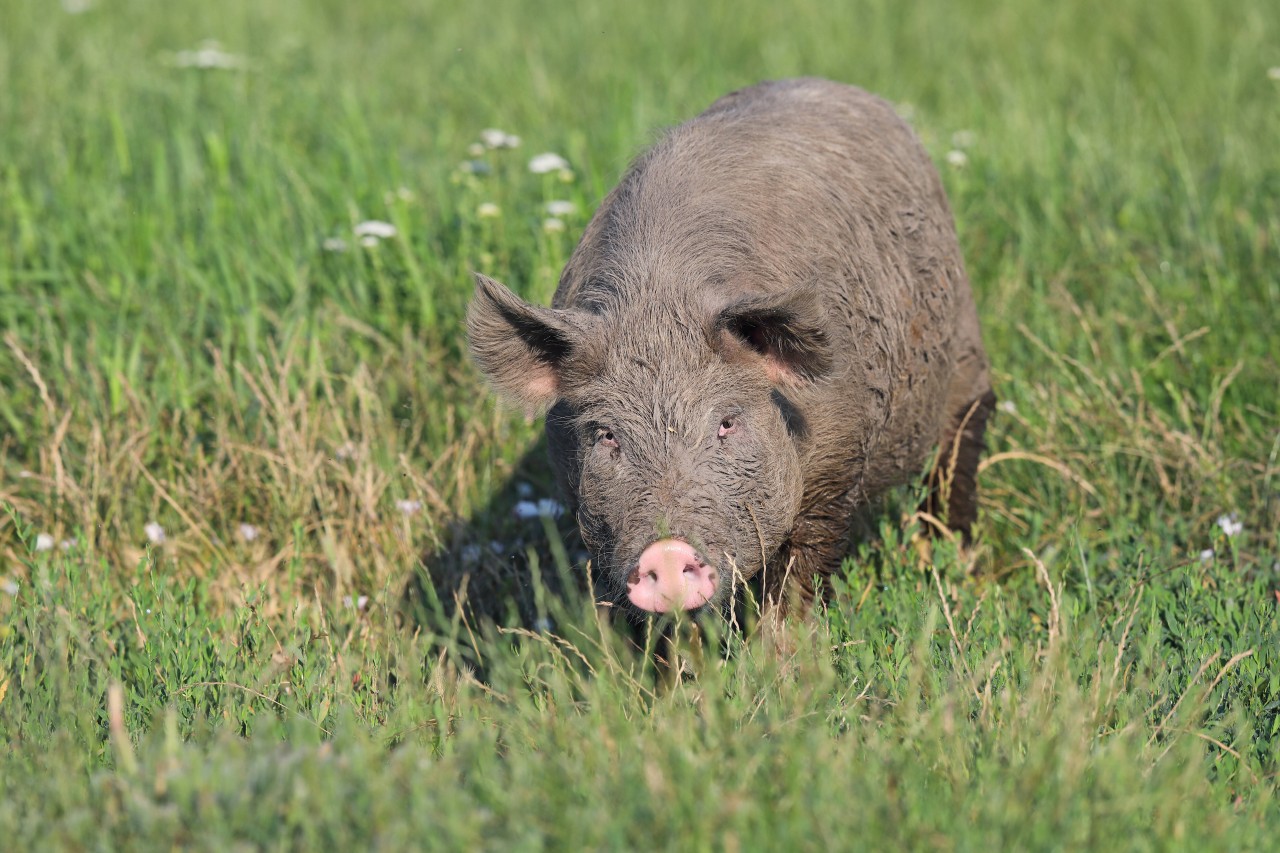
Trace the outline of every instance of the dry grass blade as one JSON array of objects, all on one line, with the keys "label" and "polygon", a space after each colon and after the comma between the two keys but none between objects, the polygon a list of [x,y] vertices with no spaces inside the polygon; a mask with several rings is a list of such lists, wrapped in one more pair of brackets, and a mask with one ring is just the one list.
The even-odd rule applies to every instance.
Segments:
[{"label": "dry grass blade", "polygon": [[1092,496],[1097,497],[1099,492],[1088,480],[1074,472],[1069,466],[1057,460],[1036,453],[1016,451],[1004,451],[987,456],[980,463],[978,469],[980,473],[1004,461],[1016,460],[1033,462],[1049,468],[1057,472]]}]

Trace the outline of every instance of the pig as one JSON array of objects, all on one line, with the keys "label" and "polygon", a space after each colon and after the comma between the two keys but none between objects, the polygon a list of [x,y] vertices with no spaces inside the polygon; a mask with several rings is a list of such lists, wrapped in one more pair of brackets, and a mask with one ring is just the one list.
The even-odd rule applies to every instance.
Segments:
[{"label": "pig", "polygon": [[976,477],[987,421],[995,403],[976,309],[940,178],[915,134],[884,100],[851,86],[815,78],[761,83],[723,96],[696,118],[674,128],[635,160],[595,213],[564,269],[550,307],[534,306],[486,275],[477,274],[466,327],[473,359],[496,391],[532,411],[543,412],[551,464],[592,559],[595,595],[638,620],[662,613],[729,613],[745,583],[751,582],[763,609],[776,615],[807,609],[848,550],[852,519],[888,489],[918,480],[933,459],[925,507],[967,542],[977,509]]}]

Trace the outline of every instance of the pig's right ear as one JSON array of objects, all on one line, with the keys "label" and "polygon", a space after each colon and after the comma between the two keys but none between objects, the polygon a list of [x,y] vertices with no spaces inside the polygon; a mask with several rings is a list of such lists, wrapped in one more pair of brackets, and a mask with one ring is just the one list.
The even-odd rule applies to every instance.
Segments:
[{"label": "pig's right ear", "polygon": [[566,312],[532,306],[497,281],[476,272],[474,297],[467,312],[467,327],[470,350],[477,364],[495,388],[530,409],[543,409],[555,402],[562,392],[562,372],[580,336]]}]

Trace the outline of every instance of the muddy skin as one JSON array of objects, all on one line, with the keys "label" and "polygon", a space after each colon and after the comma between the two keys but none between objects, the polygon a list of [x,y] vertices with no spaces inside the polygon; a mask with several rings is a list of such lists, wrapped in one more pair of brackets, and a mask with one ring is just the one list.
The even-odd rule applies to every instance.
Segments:
[{"label": "muddy skin", "polygon": [[632,616],[672,611],[728,610],[736,589],[755,577],[773,613],[812,602],[815,580],[839,568],[855,512],[886,490],[916,479],[940,446],[929,510],[966,537],[976,512],[975,478],[985,425],[994,403],[975,307],[939,176],[913,133],[885,102],[854,87],[813,79],[763,83],[722,97],[697,118],[675,128],[634,163],[594,216],[564,270],[551,308],[533,306],[481,274],[467,320],[472,356],[498,391],[532,410],[545,409],[549,457],[596,567],[597,597]]}]

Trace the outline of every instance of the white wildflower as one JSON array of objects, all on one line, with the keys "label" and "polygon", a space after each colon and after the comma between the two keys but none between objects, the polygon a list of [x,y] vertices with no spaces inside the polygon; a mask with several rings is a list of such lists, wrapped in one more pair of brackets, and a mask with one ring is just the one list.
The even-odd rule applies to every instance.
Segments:
[{"label": "white wildflower", "polygon": [[158,523],[153,521],[148,523],[144,526],[144,532],[148,541],[152,544],[162,544],[166,539],[166,534],[164,528]]},{"label": "white wildflower", "polygon": [[331,237],[325,239],[322,243],[322,247],[325,251],[341,253],[347,251],[348,245],[346,241],[341,238],[335,237]]},{"label": "white wildflower", "polygon": [[952,146],[956,148],[967,148],[971,147],[976,143],[977,137],[975,132],[971,130],[963,129],[954,132],[951,137]]},{"label": "white wildflower", "polygon": [[218,42],[212,40],[208,40],[201,43],[197,50],[184,50],[177,53],[172,61],[174,66],[188,68],[195,68],[204,70],[217,69],[229,70],[247,67],[248,63],[247,58],[224,52]]},{"label": "white wildflower", "polygon": [[565,223],[559,218],[550,217],[543,220],[542,227],[543,231],[547,233],[562,233],[565,229]]},{"label": "white wildflower", "polygon": [[481,131],[480,138],[485,148],[492,149],[510,149],[518,147],[521,143],[520,137],[495,128],[489,128]]},{"label": "white wildflower", "polygon": [[54,546],[54,539],[52,535],[45,533],[41,533],[36,536],[35,550],[39,552],[52,550]]},{"label": "white wildflower", "polygon": [[563,514],[564,508],[558,501],[548,498],[543,498],[536,502],[529,500],[518,501],[514,508],[514,515],[519,519],[526,520],[545,516],[555,518]]},{"label": "white wildflower", "polygon": [[377,239],[389,239],[397,236],[398,230],[395,226],[387,222],[376,220],[369,220],[357,224],[354,228],[354,234],[358,237],[373,237]]},{"label": "white wildflower", "polygon": [[957,149],[953,149],[946,154],[946,161],[952,166],[956,168],[964,168],[968,163],[968,156],[964,151]]},{"label": "white wildflower", "polygon": [[1267,74],[1268,78],[1275,81],[1280,81],[1280,66],[1273,66],[1268,69]]},{"label": "white wildflower", "polygon": [[17,583],[11,579],[6,579],[2,582],[0,582],[0,590],[2,590],[10,596],[16,596],[19,591],[19,587]]},{"label": "white wildflower", "polygon": [[553,628],[553,624],[549,618],[545,617],[540,617],[535,620],[535,629],[540,632],[550,632]]},{"label": "white wildflower", "polygon": [[1214,559],[1215,553],[1213,549],[1204,549],[1199,553],[1199,558],[1202,563],[1209,563]]},{"label": "white wildflower", "polygon": [[398,201],[407,203],[415,200],[415,194],[409,187],[401,186],[393,191],[391,190],[384,192],[384,203],[389,206]]},{"label": "white wildflower", "polygon": [[74,537],[62,541],[59,546],[64,552],[72,550],[78,543],[78,539]]},{"label": "white wildflower", "polygon": [[577,211],[577,206],[574,202],[566,200],[550,200],[545,205],[546,213],[554,217],[564,217],[574,215]]},{"label": "white wildflower", "polygon": [[1240,534],[1243,530],[1243,526],[1242,522],[1238,521],[1236,512],[1228,515],[1223,515],[1218,518],[1216,523],[1228,537],[1234,537]]},{"label": "white wildflower", "polygon": [[378,246],[381,241],[376,237],[372,235],[367,235],[360,238],[360,245],[365,248],[373,248]]},{"label": "white wildflower", "polygon": [[348,608],[354,607],[359,611],[363,611],[366,607],[370,598],[366,595],[361,595],[354,598],[351,596],[344,596],[343,601],[343,605]]},{"label": "white wildflower", "polygon": [[241,523],[238,528],[238,533],[241,539],[246,542],[253,542],[259,537],[259,531],[257,527],[251,524],[245,523]]},{"label": "white wildflower", "polygon": [[547,174],[553,172],[566,171],[570,169],[570,164],[562,157],[554,153],[546,152],[535,156],[530,161],[528,167],[530,171],[536,174]]},{"label": "white wildflower", "polygon": [[501,209],[497,204],[490,202],[484,202],[479,205],[476,210],[476,215],[481,218],[495,218],[501,216]]},{"label": "white wildflower", "polygon": [[423,505],[420,500],[413,500],[401,499],[396,501],[396,505],[400,512],[405,515],[412,515],[420,511]]},{"label": "white wildflower", "polygon": [[1010,400],[1004,400],[997,403],[997,408],[1001,411],[1010,414],[1017,414],[1017,408],[1015,403]]}]

